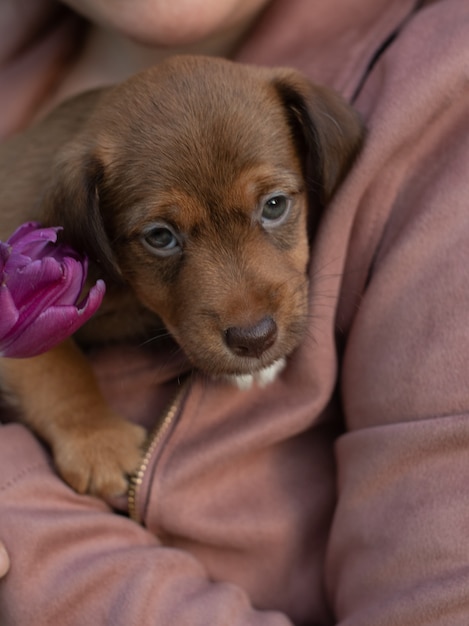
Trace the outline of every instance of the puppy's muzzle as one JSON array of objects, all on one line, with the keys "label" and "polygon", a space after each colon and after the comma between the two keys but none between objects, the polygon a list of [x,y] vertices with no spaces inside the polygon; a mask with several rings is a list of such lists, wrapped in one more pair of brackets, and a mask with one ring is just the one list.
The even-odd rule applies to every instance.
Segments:
[{"label": "puppy's muzzle", "polygon": [[234,355],[241,357],[250,357],[259,358],[275,343],[278,333],[277,324],[271,316],[266,316],[252,326],[234,326],[225,330],[224,335],[224,339],[227,346]]}]

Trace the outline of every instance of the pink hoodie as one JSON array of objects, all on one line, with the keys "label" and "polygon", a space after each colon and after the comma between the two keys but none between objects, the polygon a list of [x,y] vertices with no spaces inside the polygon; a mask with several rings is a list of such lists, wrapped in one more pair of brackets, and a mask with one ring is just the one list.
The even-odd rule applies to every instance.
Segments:
[{"label": "pink hoodie", "polygon": [[54,473],[47,453],[22,425],[0,426],[0,534],[11,554],[12,570],[0,584],[0,622],[2,626],[151,626],[333,626],[465,626],[469,625],[469,62],[469,6],[467,0],[438,0],[418,3],[407,0],[275,0],[238,55],[241,61],[298,66],[314,80],[336,87],[360,109],[369,129],[364,152],[326,212],[311,258],[311,322],[308,335],[279,378],[264,390],[239,391],[226,384],[209,382],[195,375],[184,387],[177,384],[181,364],[167,365],[167,355],[130,348],[110,349],[92,357],[104,393],[120,412],[149,426],[159,425],[131,500],[132,519],[115,513],[99,499],[75,495]]}]

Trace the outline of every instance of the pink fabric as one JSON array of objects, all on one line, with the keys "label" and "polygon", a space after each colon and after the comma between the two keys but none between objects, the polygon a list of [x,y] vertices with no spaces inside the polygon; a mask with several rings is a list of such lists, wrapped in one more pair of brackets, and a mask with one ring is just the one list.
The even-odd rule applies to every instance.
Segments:
[{"label": "pink fabric", "polygon": [[3,0],[0,10],[0,141],[28,124],[45,97],[51,93],[70,59],[76,51],[81,36],[82,28],[81,21],[61,8],[52,0]]},{"label": "pink fabric", "polygon": [[274,0],[248,40],[236,56],[241,61],[249,61],[270,66],[293,66],[305,72],[314,81],[332,86],[348,98],[352,96],[374,54],[411,12],[416,0],[400,0],[392,2],[385,0],[366,1],[344,0],[322,1],[298,0]]},{"label": "pink fabric", "polygon": [[[257,625],[318,624],[322,626],[466,626],[469,622],[469,395],[467,381],[469,346],[468,202],[469,194],[469,12],[466,0],[435,0],[411,15],[411,1],[276,0],[239,54],[243,60],[294,65],[351,95],[355,92],[375,51],[400,23],[402,31],[375,62],[355,101],[370,128],[365,148],[354,169],[326,212],[311,258],[311,324],[308,335],[278,380],[266,389],[243,392],[195,377],[174,427],[154,455],[137,502],[145,527],[112,512],[100,500],[76,495],[55,476],[46,453],[25,428],[10,424],[0,428],[0,534],[11,551],[12,570],[0,585],[0,621],[3,626],[59,623],[65,625]],[[182,362],[165,368],[165,356],[128,348],[92,356],[100,382],[110,402],[133,419],[151,424],[175,389]]]}]

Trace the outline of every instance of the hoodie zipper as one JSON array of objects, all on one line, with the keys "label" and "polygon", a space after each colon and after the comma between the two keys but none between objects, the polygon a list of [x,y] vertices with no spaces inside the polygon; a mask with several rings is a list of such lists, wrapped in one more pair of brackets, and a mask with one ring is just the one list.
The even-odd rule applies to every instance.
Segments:
[{"label": "hoodie zipper", "polygon": [[130,477],[127,497],[129,517],[138,523],[143,523],[138,509],[138,503],[141,487],[152,457],[175,421],[180,412],[182,401],[189,384],[189,380],[186,380],[180,387],[156,426],[150,434],[147,440],[143,457],[139,467]]}]

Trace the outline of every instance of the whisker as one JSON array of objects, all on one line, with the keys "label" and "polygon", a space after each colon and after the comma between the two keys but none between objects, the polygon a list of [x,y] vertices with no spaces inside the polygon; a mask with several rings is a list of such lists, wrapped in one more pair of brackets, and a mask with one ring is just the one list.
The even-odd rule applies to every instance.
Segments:
[{"label": "whisker", "polygon": [[142,347],[154,342],[160,339],[171,337],[171,333],[170,333],[165,329],[160,329],[162,330],[158,332],[147,339],[139,343],[139,347]]}]

